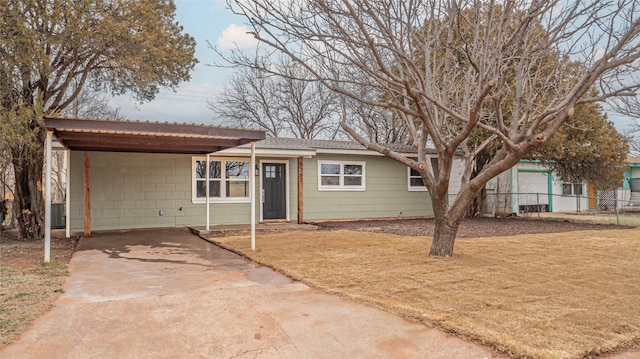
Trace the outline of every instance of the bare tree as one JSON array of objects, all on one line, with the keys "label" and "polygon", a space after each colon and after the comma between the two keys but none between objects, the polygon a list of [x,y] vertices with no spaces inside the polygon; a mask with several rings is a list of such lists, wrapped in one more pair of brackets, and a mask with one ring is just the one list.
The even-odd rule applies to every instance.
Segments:
[{"label": "bare tree", "polygon": [[[215,100],[209,102],[209,108],[214,111],[216,119],[228,125],[266,130],[268,135],[273,137],[318,138],[333,138],[339,126],[337,118],[337,95],[321,84],[304,78],[306,72],[300,65],[290,62],[279,63],[262,63],[259,68],[240,67],[232,76]],[[281,77],[261,70],[261,68],[272,68],[287,76]]]},{"label": "bare tree", "polygon": [[629,152],[631,156],[640,156],[640,127],[637,123],[633,123],[624,133],[625,138],[628,142],[629,148]]},{"label": "bare tree", "polygon": [[[75,118],[100,118],[116,120],[124,120],[125,118],[121,112],[119,107],[114,108],[111,106],[108,94],[92,86],[88,86],[79,90],[78,94],[70,105],[61,111],[62,115]],[[75,92],[77,84],[75,80],[74,85],[69,90],[69,92]]]},{"label": "bare tree", "polygon": [[342,122],[346,124],[364,138],[371,142],[382,144],[411,144],[411,138],[409,129],[403,120],[394,115],[394,112],[386,108],[372,106],[351,100],[352,101],[345,101],[344,105]]},{"label": "bare tree", "polygon": [[[418,159],[408,158],[382,145],[368,141],[344,123],[343,128],[366,147],[386,155],[419,172],[431,196],[436,225],[430,256],[451,256],[458,227],[471,201],[490,179],[516,164],[522,157],[547,141],[573,113],[576,105],[630,94],[638,90],[640,59],[640,5],[638,0],[603,1],[599,0],[574,2],[543,0],[484,1],[408,0],[323,0],[257,1],[229,0],[229,6],[246,20],[267,54],[274,52],[284,54],[305,68],[310,76],[341,95],[364,104],[388,109],[405,122],[418,153]],[[454,159],[459,153],[466,163],[459,193],[450,205],[446,198]],[[487,164],[472,178],[476,154],[494,140],[499,140],[499,148]],[[254,59],[237,50],[225,59],[236,65],[256,67]],[[437,154],[438,172],[434,172],[425,147],[430,143]],[[383,94],[373,99],[359,95],[368,92]],[[266,68],[272,73],[290,76],[275,69]],[[478,131],[485,135],[470,139]]]},{"label": "bare tree", "polygon": [[[624,97],[617,99],[611,103],[611,110],[623,116],[635,119],[640,119],[640,98],[636,97]],[[640,156],[640,122],[635,121],[625,130],[624,135],[628,142],[631,155]]]}]

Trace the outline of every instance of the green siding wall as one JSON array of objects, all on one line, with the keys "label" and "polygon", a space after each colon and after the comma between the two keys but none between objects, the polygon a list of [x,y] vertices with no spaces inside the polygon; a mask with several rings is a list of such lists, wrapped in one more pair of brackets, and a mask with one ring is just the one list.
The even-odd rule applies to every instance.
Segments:
[{"label": "green siding wall", "polygon": [[[92,230],[186,226],[204,226],[206,222],[206,205],[202,203],[192,203],[192,155],[183,155],[91,152],[91,226]],[[83,169],[84,157],[83,152],[71,151],[71,230],[82,230],[84,209],[83,190],[84,173]],[[210,217],[211,225],[250,223],[250,203],[212,203]],[[164,216],[159,215],[160,210],[164,210]]]},{"label": "green siding wall", "polygon": [[[103,230],[160,227],[205,226],[206,207],[204,203],[192,203],[192,155],[143,154],[130,153],[91,152],[91,230]],[[304,160],[304,221],[342,219],[432,216],[431,202],[426,192],[407,191],[407,168],[391,159],[375,156],[336,155],[319,155],[315,158]],[[318,160],[361,161],[366,163],[366,190],[357,192],[339,191],[318,191]],[[84,209],[83,190],[84,173],[83,169],[84,157],[83,152],[71,151],[71,229],[75,231],[82,230]],[[250,220],[250,203],[211,203],[210,224],[248,224]],[[263,163],[287,161],[288,165],[288,183],[289,201],[287,205],[290,221],[297,221],[298,190],[297,185],[297,158],[285,160],[281,158],[256,158]],[[256,214],[259,220],[261,212],[260,186],[256,183]],[[160,216],[161,209],[165,215]]]},{"label": "green siding wall", "polygon": [[[336,155],[322,154],[310,159],[306,159],[304,165],[304,221],[343,219],[376,218],[431,216],[433,213],[430,199],[426,191],[408,191],[407,167],[398,162],[385,157],[373,156]],[[365,171],[366,191],[318,191],[318,161],[333,161],[350,161],[365,162]]]}]

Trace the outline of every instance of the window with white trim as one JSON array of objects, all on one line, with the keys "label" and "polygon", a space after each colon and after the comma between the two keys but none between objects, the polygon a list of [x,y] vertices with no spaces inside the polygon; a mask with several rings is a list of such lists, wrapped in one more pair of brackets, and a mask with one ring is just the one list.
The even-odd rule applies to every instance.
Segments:
[{"label": "window with white trim", "polygon": [[424,184],[423,180],[419,172],[409,167],[407,167],[408,171],[408,190],[411,191],[426,191],[427,189]]},{"label": "window with white trim", "polygon": [[[232,159],[212,159],[209,163],[209,197],[215,201],[242,202],[250,201],[249,184],[249,173],[250,165],[249,161]],[[192,199],[194,203],[205,202],[207,181],[206,170],[206,159],[200,158],[193,158],[193,182]]]},{"label": "window with white trim", "polygon": [[583,193],[583,184],[581,183],[566,183],[566,182],[562,184],[562,195],[569,196],[581,196]]},{"label": "window with white trim", "polygon": [[365,191],[365,162],[322,161],[318,161],[318,190],[358,191]]}]

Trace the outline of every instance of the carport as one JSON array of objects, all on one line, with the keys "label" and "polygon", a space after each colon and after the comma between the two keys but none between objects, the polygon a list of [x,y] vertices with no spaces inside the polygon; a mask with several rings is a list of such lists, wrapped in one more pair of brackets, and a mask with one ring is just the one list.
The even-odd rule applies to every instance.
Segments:
[{"label": "carport", "polygon": [[[91,151],[179,154],[206,155],[206,184],[209,180],[209,156],[215,152],[249,143],[251,144],[250,172],[249,176],[251,199],[251,235],[252,249],[255,247],[255,142],[265,138],[265,131],[238,129],[204,125],[134,121],[45,117],[43,121],[43,127],[47,132],[45,147],[45,262],[50,262],[51,216],[51,160],[53,137],[66,149],[67,164],[69,163],[70,151],[84,151],[84,237],[91,236],[91,211],[90,207],[91,191]],[[206,186],[206,218],[205,225],[208,231],[210,224],[210,205],[209,186]],[[70,208],[70,193],[67,185],[66,204],[67,217],[66,236],[70,236],[69,212]]]}]

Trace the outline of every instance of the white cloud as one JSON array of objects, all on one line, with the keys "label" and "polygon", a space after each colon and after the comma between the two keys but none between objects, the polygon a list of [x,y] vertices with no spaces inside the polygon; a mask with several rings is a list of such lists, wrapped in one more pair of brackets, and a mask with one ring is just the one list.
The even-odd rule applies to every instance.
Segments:
[{"label": "white cloud", "polygon": [[248,34],[249,30],[246,26],[239,26],[234,24],[230,24],[222,33],[222,36],[217,39],[216,44],[217,48],[222,51],[232,49],[237,47],[241,49],[255,46],[259,42],[250,34]]},{"label": "white cloud", "polygon": [[593,61],[597,61],[601,59],[605,54],[605,50],[601,48],[597,48],[592,54],[592,57]]},{"label": "white cloud", "polygon": [[214,8],[222,9],[226,8],[227,3],[226,0],[214,0]]}]

